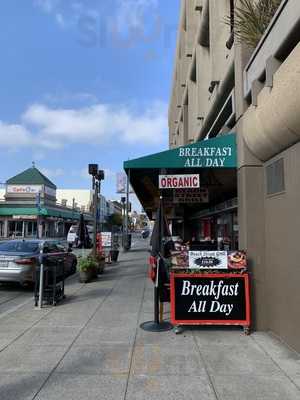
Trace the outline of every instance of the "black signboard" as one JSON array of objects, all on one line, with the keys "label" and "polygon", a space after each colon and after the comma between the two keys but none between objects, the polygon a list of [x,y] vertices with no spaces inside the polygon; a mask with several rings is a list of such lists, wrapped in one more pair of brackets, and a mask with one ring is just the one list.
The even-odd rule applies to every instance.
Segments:
[{"label": "black signboard", "polygon": [[227,324],[249,326],[250,322],[249,280],[248,274],[175,274],[173,273],[171,277],[171,319],[173,324],[195,325],[198,324]]}]

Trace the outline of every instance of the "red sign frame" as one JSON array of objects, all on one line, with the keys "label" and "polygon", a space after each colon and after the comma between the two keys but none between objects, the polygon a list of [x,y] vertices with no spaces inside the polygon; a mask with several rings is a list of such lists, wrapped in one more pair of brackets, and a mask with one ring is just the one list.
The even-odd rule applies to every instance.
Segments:
[{"label": "red sign frame", "polygon": [[[231,273],[217,274],[196,274],[176,273],[172,272],[170,277],[171,291],[171,323],[175,325],[235,325],[239,326],[250,327],[251,321],[250,292],[249,274],[235,274]],[[238,278],[245,280],[245,293],[246,315],[246,320],[191,320],[176,320],[175,315],[175,278],[200,278],[204,279],[219,278]]]}]

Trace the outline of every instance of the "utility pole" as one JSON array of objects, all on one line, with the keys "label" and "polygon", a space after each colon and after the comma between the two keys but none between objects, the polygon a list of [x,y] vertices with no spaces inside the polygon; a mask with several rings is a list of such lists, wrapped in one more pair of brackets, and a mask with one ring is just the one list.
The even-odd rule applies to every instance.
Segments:
[{"label": "utility pole", "polygon": [[97,240],[97,226],[98,206],[100,191],[100,184],[101,180],[104,180],[104,171],[98,169],[98,164],[89,164],[88,167],[88,171],[90,175],[92,175],[93,200],[93,224],[94,228],[93,247],[93,255],[96,256]]},{"label": "utility pole", "polygon": [[93,243],[93,253],[95,257],[96,255],[97,237],[97,219],[98,201],[98,197],[97,182],[95,178],[95,176],[93,176],[93,191],[94,189],[93,196],[93,228],[94,232]]},{"label": "utility pole", "polygon": [[130,170],[129,168],[127,176],[126,195],[125,214],[125,229],[124,242],[123,247],[124,245],[124,250],[129,250],[131,245],[130,243],[129,230],[129,200],[130,180]]},{"label": "utility pole", "polygon": [[122,209],[122,241],[123,248],[125,248],[125,222],[126,208],[125,210],[126,204],[126,197],[121,197]]},{"label": "utility pole", "polygon": [[39,231],[40,219],[41,203],[41,192],[39,191],[36,195],[36,200],[37,216],[37,239],[41,239]]},{"label": "utility pole", "polygon": [[130,170],[128,170],[127,180],[126,191],[126,216],[125,223],[126,239],[128,242],[128,230],[129,214],[129,188],[130,174]]}]

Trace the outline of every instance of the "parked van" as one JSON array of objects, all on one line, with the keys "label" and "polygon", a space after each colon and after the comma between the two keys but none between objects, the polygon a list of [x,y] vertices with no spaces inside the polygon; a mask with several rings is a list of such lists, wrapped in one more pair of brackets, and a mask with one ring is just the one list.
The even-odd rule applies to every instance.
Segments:
[{"label": "parked van", "polygon": [[[67,240],[68,244],[72,245],[72,247],[76,247],[79,245],[78,240],[78,233],[77,235],[78,229],[78,225],[72,225],[69,230],[67,237]],[[94,234],[94,229],[92,225],[87,225],[87,228],[89,236],[91,242],[91,246],[92,246]]]}]

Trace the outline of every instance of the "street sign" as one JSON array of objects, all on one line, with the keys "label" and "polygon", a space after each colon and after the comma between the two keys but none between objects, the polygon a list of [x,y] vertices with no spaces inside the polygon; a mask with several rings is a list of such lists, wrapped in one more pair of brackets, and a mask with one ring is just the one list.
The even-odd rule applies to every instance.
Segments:
[{"label": "street sign", "polygon": [[102,246],[105,247],[111,247],[112,240],[112,236],[111,232],[101,232]]},{"label": "street sign", "polygon": [[[127,176],[125,173],[121,172],[116,174],[116,193],[121,194],[126,193],[127,187]],[[134,192],[131,186],[129,184],[129,193],[134,193]]]},{"label": "street sign", "polygon": [[182,175],[159,175],[159,188],[162,189],[166,189],[187,188],[199,188],[200,186],[200,178],[199,174],[186,174]]}]

